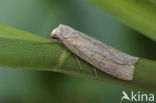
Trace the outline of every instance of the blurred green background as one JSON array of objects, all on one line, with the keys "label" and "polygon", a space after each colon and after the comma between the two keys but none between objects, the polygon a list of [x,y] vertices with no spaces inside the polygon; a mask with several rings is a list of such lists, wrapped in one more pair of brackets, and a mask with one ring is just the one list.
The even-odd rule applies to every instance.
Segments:
[{"label": "blurred green background", "polygon": [[[132,55],[156,60],[156,50],[154,42],[145,37],[137,32],[131,29],[113,17],[109,15],[103,11],[87,3],[82,0],[0,0],[0,23],[8,25],[17,28],[48,38],[52,30],[60,24],[65,24],[73,27],[77,29],[118,49]],[[0,68],[0,103],[74,103],[96,103],[119,103],[121,99],[123,90],[130,94],[131,89],[129,89],[93,80],[90,80],[73,76],[57,73],[26,70],[13,69],[9,68]]]}]

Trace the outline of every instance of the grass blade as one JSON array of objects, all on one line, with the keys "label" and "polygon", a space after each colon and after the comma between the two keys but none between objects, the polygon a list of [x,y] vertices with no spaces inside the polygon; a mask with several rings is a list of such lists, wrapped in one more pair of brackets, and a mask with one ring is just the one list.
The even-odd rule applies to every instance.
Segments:
[{"label": "grass blade", "polygon": [[155,14],[156,6],[156,2],[152,2],[152,0],[85,0],[101,8],[110,14],[116,17],[123,22],[133,28],[155,41],[156,41],[156,18],[156,12]]}]

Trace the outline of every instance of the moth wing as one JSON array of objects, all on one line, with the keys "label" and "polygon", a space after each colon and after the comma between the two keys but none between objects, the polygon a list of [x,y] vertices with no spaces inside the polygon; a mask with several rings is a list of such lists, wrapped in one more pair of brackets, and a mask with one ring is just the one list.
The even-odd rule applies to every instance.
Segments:
[{"label": "moth wing", "polygon": [[63,26],[60,31],[59,34],[61,35],[60,38],[61,40],[65,45],[68,48],[75,54],[83,59],[97,68],[102,71],[115,77],[125,80],[131,80],[133,79],[134,65],[134,64],[137,60],[137,58],[130,56],[115,49],[97,40],[71,28],[67,26]]}]

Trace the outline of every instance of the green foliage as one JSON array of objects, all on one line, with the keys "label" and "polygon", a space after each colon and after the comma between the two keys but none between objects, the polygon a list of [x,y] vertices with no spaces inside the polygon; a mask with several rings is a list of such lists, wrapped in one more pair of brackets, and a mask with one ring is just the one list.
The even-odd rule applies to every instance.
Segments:
[{"label": "green foliage", "polygon": [[156,3],[151,0],[85,0],[92,3],[106,11],[112,15],[116,17],[122,21],[126,24],[140,32],[146,36],[150,38],[155,41],[156,41],[156,28],[155,30],[156,24],[156,12],[155,14],[156,7]]}]

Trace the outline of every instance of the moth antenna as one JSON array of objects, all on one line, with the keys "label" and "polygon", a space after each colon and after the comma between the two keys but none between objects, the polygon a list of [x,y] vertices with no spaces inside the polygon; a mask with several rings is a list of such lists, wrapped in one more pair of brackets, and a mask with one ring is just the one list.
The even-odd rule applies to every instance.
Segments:
[{"label": "moth antenna", "polygon": [[80,73],[82,69],[81,66],[80,62],[76,55],[75,56],[75,57],[80,69]]},{"label": "moth antenna", "polygon": [[52,43],[53,42],[57,42],[57,40],[55,39],[49,39],[51,40],[41,42],[37,42],[33,43],[33,45],[44,44]]}]

